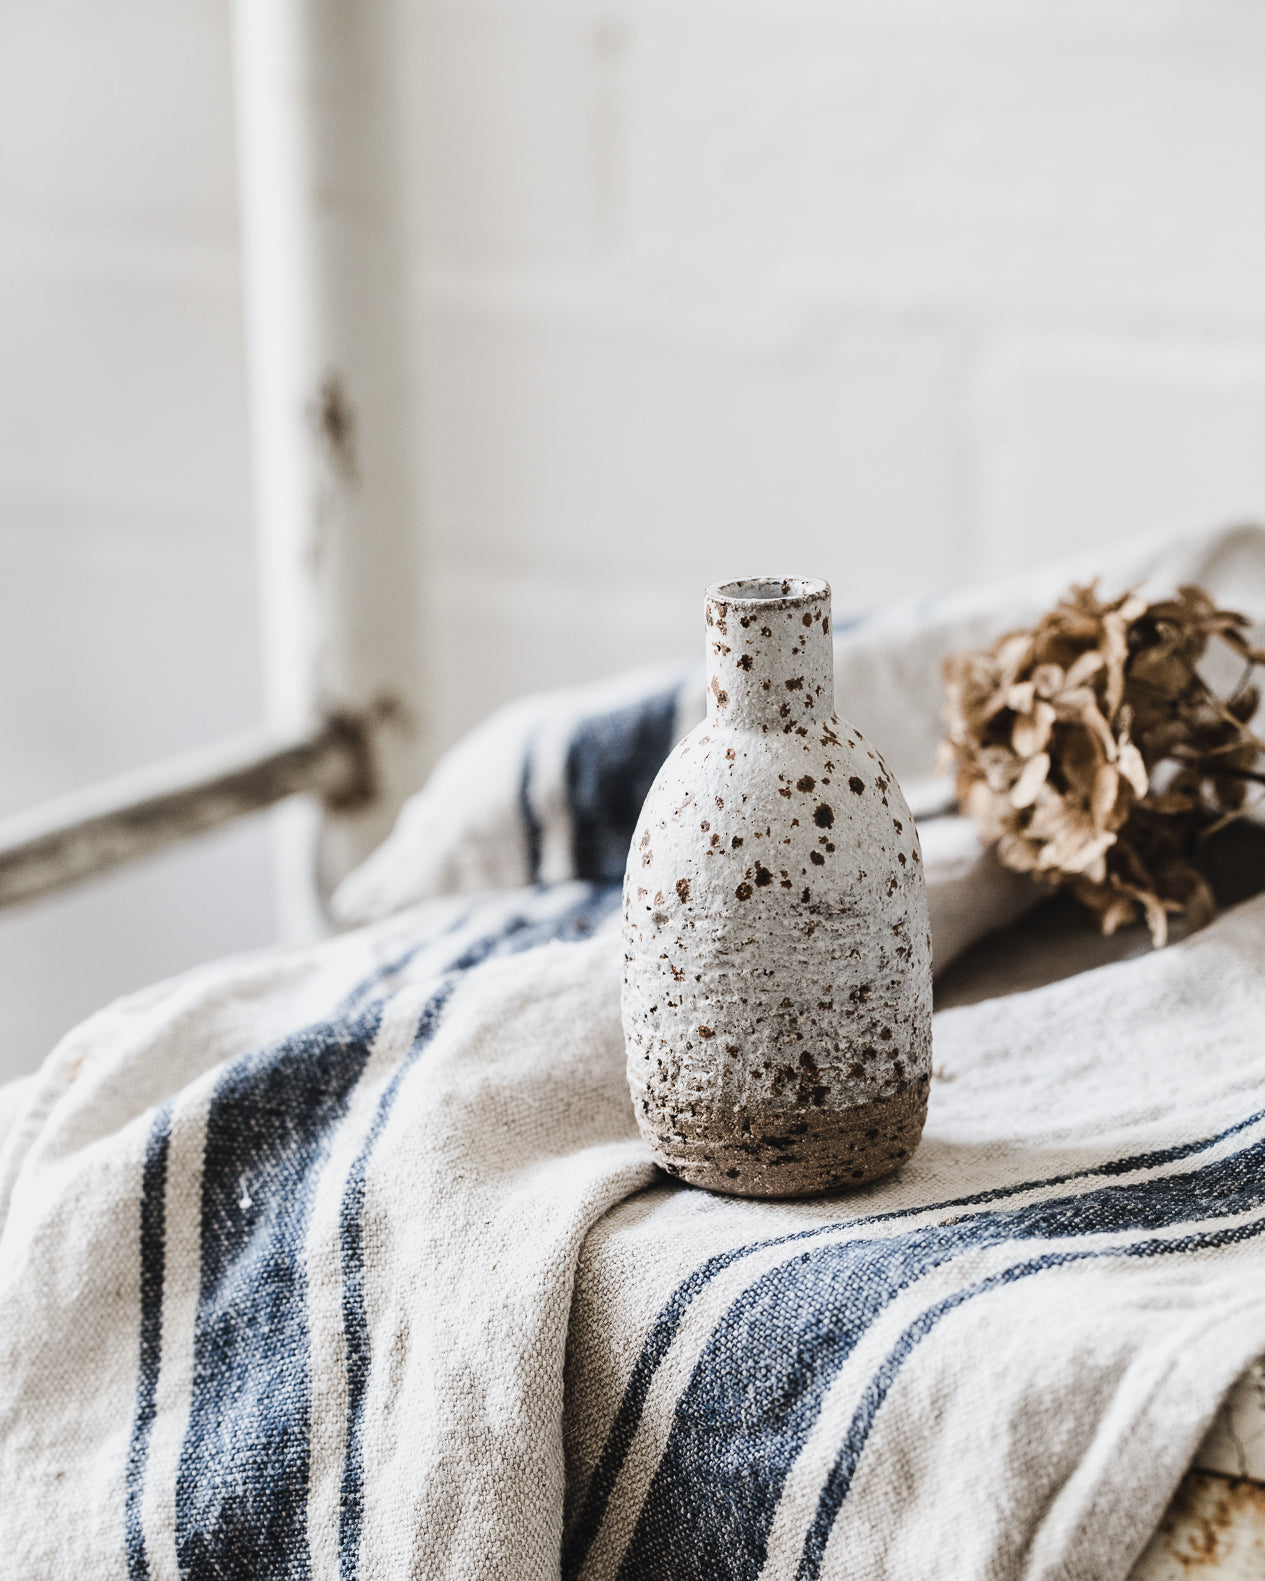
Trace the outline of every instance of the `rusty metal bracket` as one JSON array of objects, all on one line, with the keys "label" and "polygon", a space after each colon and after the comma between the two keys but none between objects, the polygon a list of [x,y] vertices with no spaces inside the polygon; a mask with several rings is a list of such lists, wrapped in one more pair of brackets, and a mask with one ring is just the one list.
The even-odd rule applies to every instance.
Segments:
[{"label": "rusty metal bracket", "polygon": [[328,713],[309,733],[289,738],[265,732],[226,742],[111,780],[0,820],[0,907],[13,906],[85,880],[298,794],[317,795],[332,814],[350,814],[372,806],[380,791],[374,741],[384,710],[374,709],[361,713],[342,710]]}]

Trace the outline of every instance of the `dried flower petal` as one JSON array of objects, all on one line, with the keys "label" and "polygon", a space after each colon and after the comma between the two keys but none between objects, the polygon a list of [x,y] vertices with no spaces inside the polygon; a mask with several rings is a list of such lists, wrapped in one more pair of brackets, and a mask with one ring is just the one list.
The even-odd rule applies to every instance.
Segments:
[{"label": "dried flower petal", "polygon": [[1143,758],[1135,744],[1126,737],[1120,743],[1118,761],[1120,773],[1128,782],[1139,800],[1147,795],[1149,779]]},{"label": "dried flower petal", "polygon": [[1065,683],[1068,688],[1080,687],[1107,663],[1102,652],[1096,649],[1088,649],[1078,657],[1068,670]]},{"label": "dried flower petal", "polygon": [[1121,895],[1113,898],[1100,915],[1100,930],[1106,936],[1112,936],[1119,926],[1131,922],[1135,919],[1137,910],[1135,903],[1130,897]]},{"label": "dried flower petal", "polygon": [[1065,688],[1066,682],[1065,674],[1061,666],[1048,662],[1040,665],[1034,670],[1030,683],[1038,694],[1047,698],[1052,698]]},{"label": "dried flower petal", "polygon": [[1006,832],[1001,836],[997,847],[999,856],[1005,865],[1015,871],[1030,872],[1037,867],[1037,850],[1028,840],[1012,832]]},{"label": "dried flower petal", "polygon": [[1100,828],[1108,828],[1115,807],[1120,781],[1120,776],[1115,766],[1105,762],[1099,769],[1096,776],[1091,801],[1091,812],[1093,820]]},{"label": "dried flower petal", "polygon": [[1167,909],[1162,901],[1155,895],[1147,891],[1141,891],[1138,896],[1144,910],[1147,923],[1155,947],[1162,947],[1167,941]]},{"label": "dried flower petal", "polygon": [[1035,703],[1030,712],[1020,713],[1016,719],[1012,732],[1012,743],[1015,753],[1024,759],[1043,751],[1049,741],[1058,711],[1048,701],[1040,700]]},{"label": "dried flower petal", "polygon": [[1044,783],[1050,767],[1050,759],[1048,753],[1040,752],[1028,759],[1010,794],[1010,805],[1017,809],[1025,808],[1033,804],[1041,787]]}]

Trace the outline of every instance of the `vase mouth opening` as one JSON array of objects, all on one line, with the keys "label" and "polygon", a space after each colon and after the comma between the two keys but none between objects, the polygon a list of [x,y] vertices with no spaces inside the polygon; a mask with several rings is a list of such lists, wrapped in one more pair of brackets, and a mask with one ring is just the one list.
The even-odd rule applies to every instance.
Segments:
[{"label": "vase mouth opening", "polygon": [[824,580],[795,577],[766,577],[742,578],[714,584],[707,589],[707,596],[710,600],[744,604],[786,604],[818,599],[830,596],[830,584]]}]

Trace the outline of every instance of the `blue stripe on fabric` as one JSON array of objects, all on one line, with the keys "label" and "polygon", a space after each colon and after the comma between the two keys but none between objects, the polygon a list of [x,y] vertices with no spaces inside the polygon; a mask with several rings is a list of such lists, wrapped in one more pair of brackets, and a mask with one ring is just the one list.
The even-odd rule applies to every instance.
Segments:
[{"label": "blue stripe on fabric", "polygon": [[165,1104],[155,1113],[147,1140],[143,1169],[140,1208],[140,1309],[137,1396],[126,1471],[125,1540],[129,1581],[149,1581],[150,1572],[142,1520],[142,1503],[161,1358],[162,1303],[165,1272],[165,1192],[170,1140],[171,1105]]},{"label": "blue stripe on fabric", "polygon": [[845,1223],[840,1221],[754,1242],[715,1255],[681,1282],[658,1314],[639,1354],[590,1481],[580,1510],[564,1544],[562,1574],[574,1581],[602,1524],[609,1499],[640,1422],[651,1383],[669,1349],[692,1301],[716,1276],[740,1260],[775,1246],[815,1239],[847,1229],[856,1230],[925,1214],[980,1207],[1035,1190],[1050,1189],[1081,1180],[1110,1177],[1179,1162],[1211,1149],[1265,1119],[1264,1109],[1210,1137],[1108,1161],[1096,1166],[940,1201],[874,1214]]},{"label": "blue stripe on fabric", "polygon": [[[164,1296],[166,1178],[170,1136],[171,1104],[161,1107],[152,1125],[143,1172],[139,1254],[141,1286],[140,1351],[137,1402],[126,1475],[125,1545],[131,1581],[149,1577],[149,1569],[141,1514],[161,1355],[161,1338]],[[413,945],[393,959],[372,970],[343,1000],[334,1015],[346,1017],[409,965],[434,939]],[[453,932],[468,920],[468,913],[457,916],[437,937]]]},{"label": "blue stripe on fabric", "polygon": [[311,1386],[304,1247],[316,1182],[333,1131],[369,1056],[384,1008],[378,1001],[317,1024],[231,1063],[213,1094],[208,1113],[201,1202],[201,1282],[195,1323],[191,1412],[177,1473],[177,1550],[182,1576],[226,1578],[306,1577],[311,1573],[306,1528],[311,1407]]},{"label": "blue stripe on fabric", "polygon": [[619,1572],[620,1581],[644,1581],[670,1573],[676,1581],[754,1578],[763,1566],[769,1529],[790,1467],[799,1456],[838,1370],[879,1314],[905,1289],[961,1253],[1021,1240],[1152,1230],[1242,1213],[1265,1205],[1265,1142],[1263,1138],[1242,1151],[1184,1174],[1106,1186],[1080,1196],[1058,1198],[924,1228],[886,1240],[853,1241],[809,1248],[765,1274],[744,1290],[715,1328],[675,1408],[672,1427]]},{"label": "blue stripe on fabric", "polygon": [[816,1581],[829,1537],[841,1506],[851,1486],[862,1453],[879,1410],[909,1355],[947,1314],[971,1299],[1053,1268],[1112,1257],[1141,1258],[1204,1251],[1253,1239],[1265,1232],[1265,1221],[1260,1220],[1219,1231],[1200,1233],[1172,1240],[1155,1239],[1123,1247],[1052,1253],[1009,1267],[931,1306],[909,1325],[871,1380],[859,1404],[819,1498],[818,1507],[806,1537],[795,1581]]},{"label": "blue stripe on fabric", "polygon": [[522,916],[513,918],[503,933],[478,940],[453,966],[424,1008],[409,1053],[384,1090],[361,1148],[351,1168],[341,1201],[339,1230],[348,1397],[344,1470],[342,1481],[339,1525],[340,1575],[350,1580],[358,1574],[360,1538],[363,1520],[363,1407],[371,1363],[370,1334],[364,1287],[364,1212],[368,1163],[387,1122],[406,1074],[433,1038],[461,975],[489,956],[497,944],[528,925]]},{"label": "blue stripe on fabric", "polygon": [[532,919],[518,914],[499,931],[475,942],[450,968],[423,1010],[409,1052],[382,1093],[375,1114],[344,1188],[340,1216],[340,1243],[348,1389],[346,1446],[340,1506],[339,1558],[342,1581],[353,1581],[358,1574],[364,1510],[364,1450],[365,1402],[372,1363],[370,1330],[364,1288],[364,1213],[369,1162],[387,1124],[404,1080],[434,1039],[448,1003],[464,974],[492,956],[522,952],[554,940],[572,940],[590,934],[620,899],[617,886],[589,886],[560,916]]},{"label": "blue stripe on fabric", "polygon": [[[380,1026],[384,1002],[365,997],[418,953],[412,950],[375,971],[348,995],[329,1019],[231,1063],[213,1094],[208,1115],[201,1204],[202,1269],[194,1339],[194,1374],[190,1417],[177,1474],[177,1553],[184,1577],[303,1578],[311,1574],[306,1527],[312,1389],[303,1253],[317,1177]],[[575,933],[582,932],[586,916],[609,908],[616,896],[590,888],[571,909]],[[567,918],[540,925],[540,937],[566,933]]]},{"label": "blue stripe on fabric", "polygon": [[518,791],[518,803],[525,847],[527,883],[536,884],[540,878],[543,840],[542,826],[533,803],[531,793],[531,784],[534,765],[534,741],[529,740],[524,748]]},{"label": "blue stripe on fabric", "polygon": [[576,725],[566,752],[565,783],[571,822],[573,876],[594,882],[621,882],[632,837],[643,804],[655,777],[674,744],[679,691],[675,687],[616,710],[591,717]]},{"label": "blue stripe on fabric", "polygon": [[[161,1355],[161,1338],[165,1284],[165,1252],[166,1180],[170,1138],[171,1106],[168,1102],[157,1111],[149,1137],[143,1175],[140,1233],[141,1316],[137,1406],[130,1445],[126,1480],[125,1539],[130,1581],[148,1581],[149,1568],[141,1515]],[[423,946],[414,946],[399,957],[372,972],[348,994],[340,1009],[346,1014],[390,976],[402,970]]]},{"label": "blue stripe on fabric", "polygon": [[346,1016],[366,1005],[389,989],[390,981],[399,975],[426,949],[444,937],[460,928],[466,919],[464,915],[458,917],[435,938],[410,946],[393,959],[377,967],[359,984],[348,993],[336,1011],[336,1015]]}]

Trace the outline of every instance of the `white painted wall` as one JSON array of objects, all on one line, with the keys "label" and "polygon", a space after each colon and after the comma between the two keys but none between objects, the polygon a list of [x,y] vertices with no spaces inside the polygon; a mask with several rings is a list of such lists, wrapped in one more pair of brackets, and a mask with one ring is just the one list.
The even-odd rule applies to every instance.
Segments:
[{"label": "white painted wall", "polygon": [[[909,590],[937,588],[1174,518],[1265,512],[1265,14],[1252,0],[645,0],[635,4],[408,0],[419,365],[428,407],[420,450],[435,575],[431,627],[437,667],[459,646],[463,684],[440,691],[437,724],[444,741],[507,692],[698,645],[699,588],[714,576],[780,568],[827,575],[844,610]],[[502,635],[474,665],[461,635],[474,575]]]},{"label": "white painted wall", "polygon": [[[0,808],[6,811],[257,722],[261,709],[249,492],[226,5],[219,0],[0,0]],[[118,993],[225,951],[266,942],[273,930],[266,831],[249,826],[40,906],[0,914],[0,1077],[34,1065],[62,1031]]]},{"label": "white painted wall", "polygon": [[[954,583],[1166,521],[1265,514],[1265,13],[1243,0],[400,0],[415,315],[408,332],[422,400],[416,455],[432,588],[424,620],[434,680],[432,742],[441,747],[506,696],[697,648],[700,587],[714,577],[778,567],[830,576],[840,609]],[[11,806],[251,720],[261,707],[255,639],[225,0],[0,0],[0,803]],[[109,993],[189,961],[266,938],[272,927],[262,831],[252,828],[37,911],[0,920],[0,1062],[30,1063],[59,1028]]]}]

